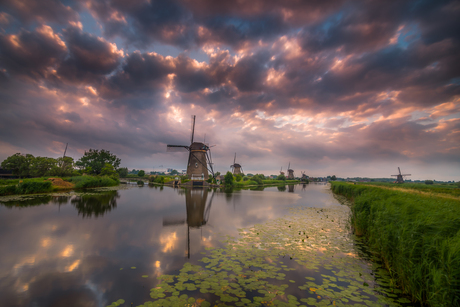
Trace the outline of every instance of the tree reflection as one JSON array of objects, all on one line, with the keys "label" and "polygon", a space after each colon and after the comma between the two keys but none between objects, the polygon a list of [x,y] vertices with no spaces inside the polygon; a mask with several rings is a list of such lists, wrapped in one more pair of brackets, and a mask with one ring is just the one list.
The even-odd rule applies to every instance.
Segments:
[{"label": "tree reflection", "polygon": [[278,191],[282,191],[280,192],[286,191],[286,186],[282,185],[284,186],[279,186],[277,187]]},{"label": "tree reflection", "polygon": [[78,215],[82,214],[82,218],[89,217],[96,217],[103,216],[106,212],[110,211],[115,208],[116,208],[117,204],[116,199],[120,197],[118,191],[110,191],[95,195],[94,194],[79,196],[71,199],[71,204],[75,206],[78,211]]},{"label": "tree reflection", "polygon": [[41,196],[39,197],[33,197],[29,199],[23,200],[15,200],[3,202],[0,203],[1,204],[9,208],[18,207],[24,207],[37,206],[47,204],[52,200],[52,196]]}]

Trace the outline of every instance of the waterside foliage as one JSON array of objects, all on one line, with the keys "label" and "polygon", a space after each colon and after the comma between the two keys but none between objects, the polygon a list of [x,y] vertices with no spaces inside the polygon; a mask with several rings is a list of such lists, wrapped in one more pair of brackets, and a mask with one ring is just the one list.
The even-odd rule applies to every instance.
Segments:
[{"label": "waterside foliage", "polygon": [[69,182],[71,182],[75,184],[75,188],[79,189],[82,188],[91,188],[102,187],[115,186],[119,184],[119,182],[118,178],[114,177],[100,176],[76,176],[78,177],[73,177],[69,178]]},{"label": "waterside foliage", "polygon": [[405,292],[411,295],[413,299],[434,306],[460,306],[460,200],[410,193],[399,190],[393,190],[361,184],[356,185],[347,183],[332,182],[332,191],[355,201],[352,207],[352,223],[356,234],[364,236],[371,251],[377,254],[384,262],[391,273],[393,280],[402,286]]},{"label": "waterside foliage", "polygon": [[[36,178],[20,180],[19,179],[3,180],[0,183],[0,196],[33,194],[40,193],[47,193],[59,190],[65,190],[71,187],[59,186],[53,185],[52,178],[43,177],[41,178]],[[74,184],[76,189],[103,187],[115,186],[119,184],[118,178],[105,176],[77,176],[75,177],[63,178],[66,182],[70,182]]]}]

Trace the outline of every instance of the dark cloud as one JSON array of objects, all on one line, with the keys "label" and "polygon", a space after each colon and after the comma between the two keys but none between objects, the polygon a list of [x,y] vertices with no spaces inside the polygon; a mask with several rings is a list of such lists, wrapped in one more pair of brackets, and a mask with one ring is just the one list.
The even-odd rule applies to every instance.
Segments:
[{"label": "dark cloud", "polygon": [[118,66],[122,57],[116,46],[111,44],[105,40],[90,34],[83,32],[79,29],[71,26],[64,31],[64,36],[68,47],[69,53],[65,60],[61,63],[58,69],[58,74],[68,80],[75,82],[79,82],[93,80],[98,77],[106,75],[115,70]]},{"label": "dark cloud", "polygon": [[22,23],[29,24],[33,22],[45,23],[50,22],[66,24],[70,21],[78,22],[78,13],[74,10],[79,8],[78,2],[74,1],[65,1],[65,2],[57,0],[5,0],[0,3],[0,10],[8,13],[21,21]]},{"label": "dark cloud", "polygon": [[25,75],[36,79],[45,77],[47,69],[55,66],[58,62],[64,58],[66,51],[66,47],[58,35],[55,34],[49,26],[43,26],[32,32],[22,30],[17,35],[13,34],[6,35],[0,33],[0,67],[4,68],[9,75]]}]

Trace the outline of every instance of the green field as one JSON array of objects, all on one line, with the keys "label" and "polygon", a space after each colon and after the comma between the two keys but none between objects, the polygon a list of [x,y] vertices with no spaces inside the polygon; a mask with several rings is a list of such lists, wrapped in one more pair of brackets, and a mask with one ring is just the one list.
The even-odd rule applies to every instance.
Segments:
[{"label": "green field", "polygon": [[[332,182],[332,192],[345,196],[353,201],[351,222],[356,234],[364,237],[370,250],[377,256],[381,258],[391,274],[393,281],[400,285],[405,293],[411,295],[413,299],[434,306],[460,306],[460,200],[443,197],[437,195],[451,195],[455,196],[458,191],[454,188],[432,185],[427,186],[412,184],[397,185],[397,190],[392,188],[396,185],[382,184],[354,184],[339,182]],[[427,193],[413,193],[414,190]]]}]

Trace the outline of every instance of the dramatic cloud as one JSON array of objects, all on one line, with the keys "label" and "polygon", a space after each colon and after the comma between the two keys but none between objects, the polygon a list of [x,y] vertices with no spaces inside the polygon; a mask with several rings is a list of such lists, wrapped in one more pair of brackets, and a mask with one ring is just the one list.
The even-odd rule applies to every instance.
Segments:
[{"label": "dramatic cloud", "polygon": [[110,150],[122,158],[122,166],[149,170],[159,165],[181,169],[185,168],[186,155],[166,153],[166,144],[188,144],[190,137],[190,115],[197,114],[196,138],[213,144],[213,157],[217,170],[225,173],[235,151],[246,172],[275,174],[290,161],[298,174],[323,175],[388,177],[398,165],[412,174],[414,179],[436,178],[457,181],[460,162],[460,37],[458,33],[460,5],[455,1],[334,1],[322,2],[300,1],[147,1],[73,1],[6,1],[0,5],[0,160],[16,152],[45,156],[59,156],[68,141],[70,154],[78,159],[88,148],[102,148]]}]

